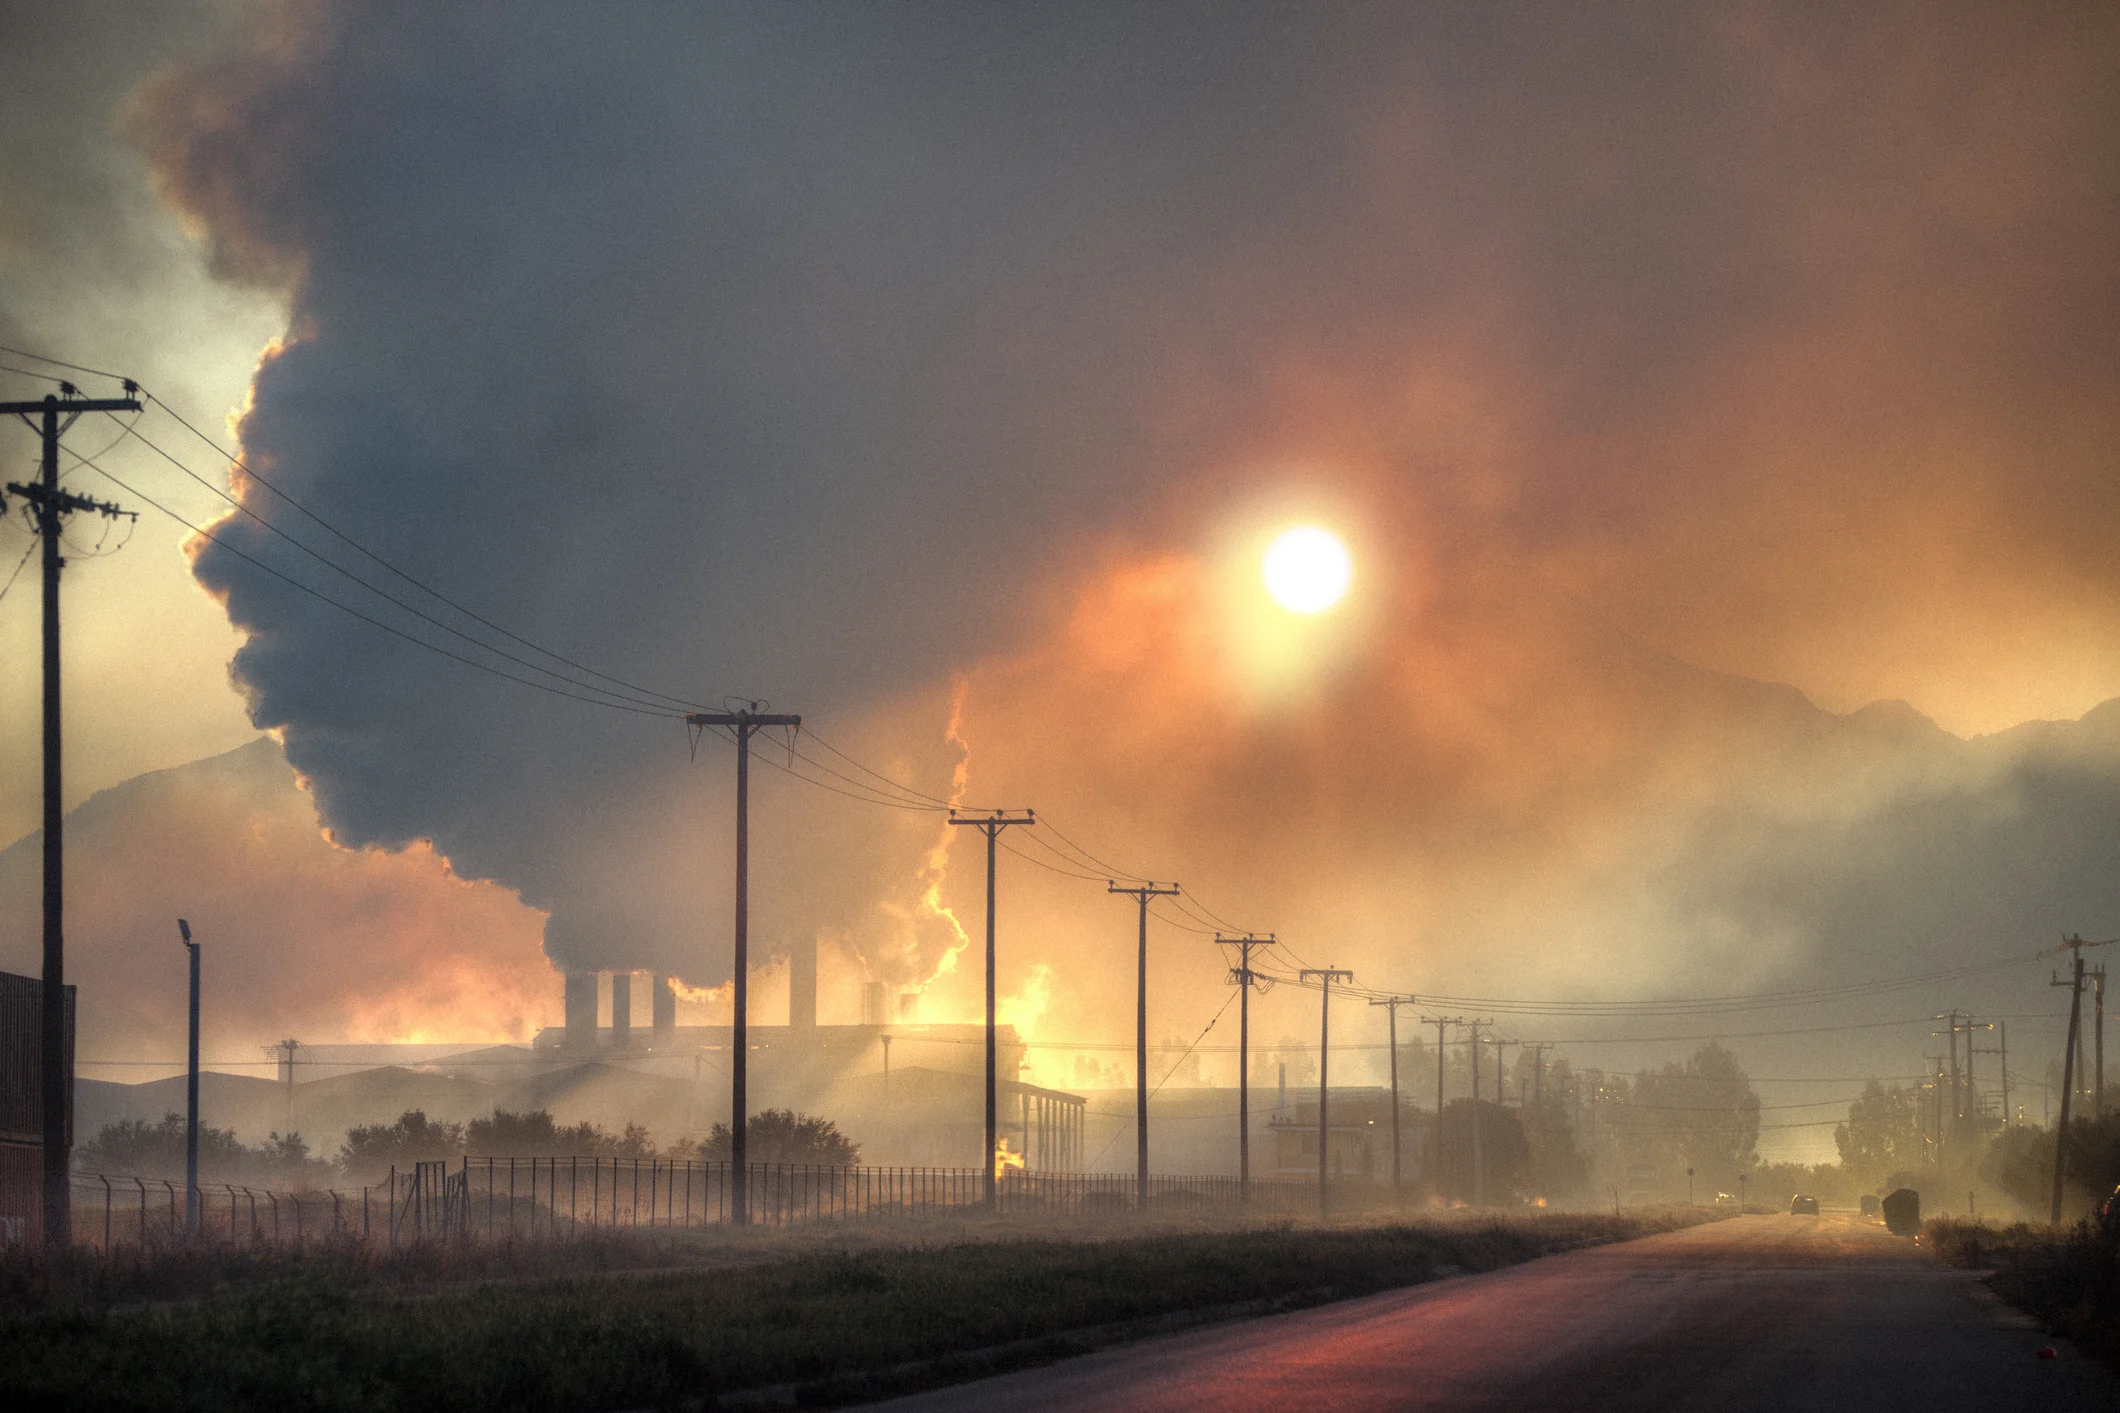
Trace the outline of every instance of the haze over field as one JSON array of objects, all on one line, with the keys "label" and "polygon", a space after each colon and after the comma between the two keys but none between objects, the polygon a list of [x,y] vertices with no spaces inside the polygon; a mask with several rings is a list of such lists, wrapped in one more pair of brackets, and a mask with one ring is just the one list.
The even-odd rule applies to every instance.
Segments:
[{"label": "haze over field", "polygon": [[[2117,18],[2111,6],[1668,5],[1642,9],[1212,6],[494,9],[342,3],[178,8],[137,29],[127,7],[85,7],[83,33],[129,40],[112,68],[15,6],[4,74],[57,106],[0,166],[0,339],[140,376],[210,432],[235,407],[244,455],[279,486],[425,585],[576,661],[693,702],[757,696],[925,794],[978,807],[1033,807],[1078,844],[1379,986],[1495,998],[1722,994],[1933,972],[2120,926],[2120,655],[2120,441]],[[557,1015],[556,963],[728,980],[729,752],[676,723],[538,694],[405,644],[255,569],[240,553],[505,672],[524,668],[390,607],[240,517],[173,557],[167,523],[73,576],[82,793],[273,733],[339,846],[323,853],[302,799],[258,748],[85,810],[72,939],[98,1042],[173,1032],[176,995],[131,960],[203,893],[224,935],[273,936],[228,1024],[261,1043],[287,1030],[510,1036]],[[754,937],[765,952],[814,934],[877,980],[928,989],[930,1018],[972,1015],[977,977],[956,924],[982,907],[983,857],[933,814],[860,804],[762,767],[754,779]],[[1116,1041],[1131,993],[1131,914],[1104,887],[1003,856],[1003,989],[1036,1034]],[[1951,1003],[2022,1015],[2027,1046],[2057,1047],[2043,967],[1841,1008],[1810,1023],[1910,1022]],[[1257,572],[1268,539],[1297,522],[1329,526],[1351,551],[1347,597],[1313,616],[1276,605]],[[1926,1037],[1914,1026],[1734,1043],[1787,1074],[1911,1073]],[[1206,938],[1165,927],[1154,938],[1159,1032],[1196,1034],[1227,995]],[[136,445],[104,464],[202,523],[221,511]],[[386,576],[248,480],[244,504],[369,579]],[[12,672],[1,740],[29,761],[35,698]],[[140,428],[212,479],[228,467],[157,413]],[[31,969],[32,916],[7,907],[0,965]],[[13,838],[36,823],[28,769],[0,784]],[[0,630],[28,662],[33,595],[0,601]],[[1785,1031],[1807,1020],[1785,1011],[1666,1030]],[[0,858],[9,904],[33,882],[27,840]],[[108,228],[90,259],[59,232]],[[398,581],[422,612],[473,625]]]}]

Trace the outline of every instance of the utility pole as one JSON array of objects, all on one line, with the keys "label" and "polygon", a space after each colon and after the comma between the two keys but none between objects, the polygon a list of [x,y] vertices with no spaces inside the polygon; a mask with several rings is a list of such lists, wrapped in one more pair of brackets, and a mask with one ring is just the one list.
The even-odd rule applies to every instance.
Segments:
[{"label": "utility pole", "polygon": [[[1998,1047],[1981,1047],[1977,1052],[2000,1057],[2001,1084],[2000,1121],[1998,1127],[2008,1127],[2008,1081],[2006,1055],[2006,1043]],[[1980,1106],[1976,1087],[1973,1094],[1974,1132],[1978,1135],[1980,1124]],[[2002,1035],[2006,1023],[1998,1021],[1981,1024],[1977,1029],[1992,1031]]]},{"label": "utility pole", "polygon": [[984,1203],[991,1211],[996,1200],[996,1152],[998,1141],[996,1105],[996,1075],[997,1061],[995,925],[996,919],[996,847],[999,833],[1007,827],[1035,824],[1034,811],[1026,810],[1017,816],[998,810],[985,817],[960,817],[953,807],[949,820],[950,825],[976,827],[986,836],[985,1031],[985,1151],[983,1162]]},{"label": "utility pole", "polygon": [[2007,1052],[2006,1021],[1997,1022],[2000,1050],[2000,1059],[2002,1110],[2001,1123],[2004,1128],[2010,1126],[2011,1117]]},{"label": "utility pole", "polygon": [[2059,1224],[2065,1175],[2066,1145],[2073,1089],[2076,1077],[2075,1062],[2079,1039],[2082,986],[2085,971],[2082,953],[2083,941],[2078,937],[2071,937],[2066,942],[2073,952],[2071,979],[2065,983],[2054,977],[2049,985],[2068,985],[2071,990],[2070,1014],[2064,1058],[2064,1082],[2059,1123],[2056,1130],[2056,1146],[2050,1208],[2050,1223]]},{"label": "utility pole", "polygon": [[2104,1002],[2105,966],[2101,963],[2092,974],[2094,1003],[2094,1084],[2093,1119],[2103,1118],[2103,1084],[2105,1069],[2103,1058],[2103,1033],[2105,1014]]},{"label": "utility pole", "polygon": [[800,728],[800,715],[760,713],[758,701],[734,712],[689,714],[685,720],[691,728],[725,727],[732,729],[737,746],[736,877],[732,977],[732,1025],[730,1189],[732,1219],[738,1224],[749,1223],[747,1150],[748,970],[748,763],[750,739],[758,730],[770,727]]},{"label": "utility pole", "polygon": [[1328,1101],[1329,1049],[1329,1009],[1330,987],[1335,979],[1352,983],[1354,977],[1351,971],[1330,968],[1306,969],[1299,970],[1299,981],[1318,980],[1321,984],[1321,1034],[1319,1068],[1319,1213],[1322,1222],[1329,1213],[1328,1151],[1329,1147]]},{"label": "utility pole", "polygon": [[1546,1116],[1543,1108],[1542,1089],[1543,1071],[1545,1066],[1544,1053],[1554,1047],[1554,1042],[1535,1042],[1523,1046],[1534,1058],[1531,1107],[1532,1117],[1531,1131],[1536,1178],[1544,1188],[1544,1162],[1546,1146]]},{"label": "utility pole", "polygon": [[200,1218],[198,1176],[201,956],[200,944],[193,942],[187,920],[180,918],[178,924],[181,939],[189,954],[189,1022],[187,1088],[186,1168],[186,1231],[191,1238],[197,1238]]},{"label": "utility pole", "polygon": [[1248,964],[1253,947],[1270,945],[1275,941],[1272,933],[1262,938],[1249,933],[1239,937],[1225,937],[1218,933],[1215,940],[1218,944],[1238,947],[1239,964],[1231,972],[1231,977],[1240,988],[1240,1014],[1239,1077],[1240,1201],[1249,1202],[1250,1182],[1248,1128],[1249,1112],[1248,1089],[1248,1020],[1249,996],[1259,980]]},{"label": "utility pole", "polygon": [[1950,1104],[1947,1130],[1939,1121],[1939,1138],[1946,1136],[1954,1146],[1958,1138],[1962,1113],[1961,1082],[1957,1043],[1959,1028],[1958,1013],[1955,1009],[1932,1018],[1947,1022],[1946,1036],[1949,1049],[1949,1082]]},{"label": "utility pole", "polygon": [[278,1043],[277,1048],[281,1051],[286,1069],[286,1103],[287,1127],[290,1135],[294,1132],[294,1113],[295,1053],[301,1044],[297,1039],[287,1038]]},{"label": "utility pole", "polygon": [[1507,1081],[1505,1065],[1504,1047],[1521,1044],[1521,1042],[1504,1040],[1498,1037],[1490,1041],[1496,1056],[1496,1081],[1495,1085],[1497,1107],[1507,1107]]},{"label": "utility pole", "polygon": [[1122,887],[1108,879],[1108,893],[1133,897],[1138,903],[1137,993],[1137,1209],[1146,1211],[1149,1198],[1149,1180],[1147,1034],[1146,1016],[1147,956],[1146,923],[1149,903],[1152,898],[1177,896],[1180,890],[1175,883],[1164,889],[1151,881],[1135,887]]},{"label": "utility pole", "polygon": [[1472,1077],[1471,1134],[1471,1177],[1473,1206],[1481,1205],[1483,1196],[1482,1147],[1482,1118],[1480,1110],[1480,1030],[1492,1022],[1473,1020],[1467,1023],[1470,1033],[1470,1049]]},{"label": "utility pole", "polygon": [[1415,997],[1408,994],[1370,1001],[1372,1007],[1381,1006],[1387,1008],[1390,1057],[1391,1122],[1393,1146],[1392,1175],[1394,1203],[1403,1203],[1401,1124],[1399,1078],[1399,1054],[1396,1036],[1396,1014],[1399,1006],[1414,1004]]},{"label": "utility pole", "polygon": [[86,511],[112,519],[135,512],[59,489],[59,440],[83,412],[141,411],[136,385],[127,379],[120,399],[84,399],[70,382],[60,383],[60,394],[33,401],[0,403],[0,415],[19,415],[41,438],[40,478],[32,484],[9,482],[5,490],[30,502],[42,546],[43,941],[40,1034],[44,1241],[53,1250],[72,1246],[70,1175],[71,1090],[66,1029],[63,923],[63,845],[60,632],[61,527],[65,516]]},{"label": "utility pole", "polygon": [[1440,1195],[1443,1168],[1443,1117],[1445,1102],[1445,1070],[1444,1049],[1446,1041],[1446,1027],[1463,1024],[1462,1017],[1432,1017],[1425,1020],[1437,1027],[1436,1064],[1436,1104],[1434,1122],[1434,1158],[1431,1171],[1431,1190]]}]

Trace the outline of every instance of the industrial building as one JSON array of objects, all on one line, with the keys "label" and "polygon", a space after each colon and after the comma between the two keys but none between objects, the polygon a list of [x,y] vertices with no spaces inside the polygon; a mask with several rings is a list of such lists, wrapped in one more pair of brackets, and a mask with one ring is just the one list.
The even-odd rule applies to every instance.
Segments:
[{"label": "industrial building", "polygon": [[[42,1017],[43,981],[0,971],[0,1247],[41,1242],[43,1186]],[[71,1146],[73,1134],[75,987],[64,987],[67,1143]]]}]

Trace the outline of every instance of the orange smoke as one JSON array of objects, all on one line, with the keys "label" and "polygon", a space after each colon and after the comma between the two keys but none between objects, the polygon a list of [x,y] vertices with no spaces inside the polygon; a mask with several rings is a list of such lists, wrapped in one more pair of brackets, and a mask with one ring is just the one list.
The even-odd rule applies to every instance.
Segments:
[{"label": "orange smoke", "polygon": [[[176,940],[176,918],[186,917],[203,946],[205,1058],[252,1060],[260,1047],[290,1035],[310,1042],[519,1041],[558,1019],[559,989],[540,947],[544,917],[501,886],[461,881],[425,842],[396,853],[335,848],[320,832],[313,804],[271,740],[263,740],[221,756],[138,778],[84,802],[68,822],[68,975],[80,988],[80,1055],[86,1060],[182,1061],[185,1031],[185,957]],[[30,835],[0,856],[0,965],[36,974],[39,837]],[[151,1068],[83,1066],[87,1078],[151,1078]]]}]

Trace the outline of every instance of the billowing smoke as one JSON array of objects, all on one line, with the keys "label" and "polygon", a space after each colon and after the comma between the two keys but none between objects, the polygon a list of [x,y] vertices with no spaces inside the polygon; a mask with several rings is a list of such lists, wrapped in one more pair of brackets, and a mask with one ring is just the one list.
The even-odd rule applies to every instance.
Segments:
[{"label": "billowing smoke", "polygon": [[[272,741],[262,740],[234,752],[139,777],[89,799],[67,821],[69,979],[81,988],[79,1053],[89,1078],[128,1081],[153,1078],[182,1063],[186,1031],[186,957],[178,941],[177,918],[187,917],[204,950],[204,1060],[259,1066],[261,1048],[281,1039],[519,1041],[558,1019],[559,1004],[535,945],[541,920],[499,886],[461,881],[424,846],[393,853],[336,849],[320,836],[315,810]],[[0,967],[33,976],[40,970],[41,835],[33,833],[0,853]]]},{"label": "billowing smoke", "polygon": [[[1345,961],[1629,990],[1742,962],[1757,982],[1819,945],[1815,895],[1744,906],[1745,871],[1708,847],[1846,827],[1912,792],[1952,792],[1991,767],[1927,749],[1919,722],[1825,717],[1796,694],[1720,674],[1793,681],[1834,706],[1905,695],[1959,727],[1985,728],[2119,694],[2120,573],[2101,536],[2114,517],[2113,89],[2120,20],[2095,8],[1675,6],[1651,12],[1293,7],[445,8],[345,3],[280,11],[239,49],[172,73],[141,101],[131,128],[229,277],[287,291],[290,335],[260,366],[243,449],[279,485],[424,582],[602,671],[703,700],[759,695],[937,797],[964,763],[969,804],[1046,806],[1135,869],[1185,876]],[[730,848],[727,752],[689,762],[678,726],[540,695],[394,641],[206,546],[197,567],[250,636],[235,673],[347,843],[433,842],[462,876],[500,880],[546,912],[554,958],[723,980]],[[877,975],[917,983],[945,964],[959,933],[923,899],[939,821],[819,795],[760,768],[753,878],[762,934],[844,936]],[[1300,514],[1340,525],[1361,567],[1341,639],[1277,659],[1221,581],[1261,527]],[[1013,897],[1043,956],[1098,957],[1064,982],[1092,1025],[1115,903],[1043,874]],[[229,544],[352,597],[251,524],[228,522]],[[249,504],[326,550],[342,552],[254,486]],[[957,866],[940,900],[968,917],[980,871]],[[961,675],[968,763],[946,732]],[[396,608],[365,610],[446,643]]]}]

